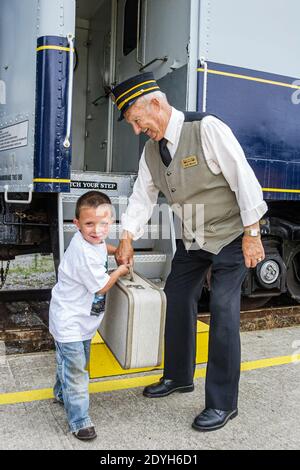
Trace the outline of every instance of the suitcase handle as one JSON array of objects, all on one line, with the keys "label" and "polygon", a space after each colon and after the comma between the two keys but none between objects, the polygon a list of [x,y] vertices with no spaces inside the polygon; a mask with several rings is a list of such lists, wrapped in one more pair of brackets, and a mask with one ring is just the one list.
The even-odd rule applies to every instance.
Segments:
[{"label": "suitcase handle", "polygon": [[[128,279],[131,281],[129,282],[134,282],[134,275],[133,268],[131,265],[129,268],[129,272]],[[146,289],[141,285],[139,284],[135,284],[131,285],[128,285],[127,288]]]},{"label": "suitcase handle", "polygon": [[129,268],[129,280],[133,282],[134,281],[134,277],[133,268],[131,265]]},{"label": "suitcase handle", "polygon": [[128,280],[132,282],[134,281],[134,276],[133,267],[131,266],[129,266],[129,273],[124,277]]}]

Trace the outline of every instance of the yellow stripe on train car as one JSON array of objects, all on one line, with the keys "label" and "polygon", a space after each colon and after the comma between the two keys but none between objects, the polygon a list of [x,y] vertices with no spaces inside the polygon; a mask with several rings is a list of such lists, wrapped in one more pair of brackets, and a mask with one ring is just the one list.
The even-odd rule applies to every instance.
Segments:
[{"label": "yellow stripe on train car", "polygon": [[67,179],[53,179],[41,178],[37,178],[32,180],[34,181],[32,182],[37,183],[66,183],[70,184],[71,182],[71,180]]},{"label": "yellow stripe on train car", "polygon": [[298,189],[292,189],[274,188],[263,188],[261,189],[265,192],[274,192],[285,193],[283,192],[292,193],[300,193],[300,190]]},{"label": "yellow stripe on train car", "polygon": [[[300,89],[299,85],[292,84],[264,79],[258,77],[254,77],[246,75],[237,74],[210,69],[207,69],[207,72],[211,74],[226,76],[236,78],[252,81],[268,84],[274,85],[291,88],[296,89]],[[204,72],[204,68],[198,68],[197,71],[200,72]]]},{"label": "yellow stripe on train car", "polygon": [[[41,46],[37,48],[36,49],[37,52],[44,50],[54,50],[70,52],[70,48],[69,47],[57,46],[51,45],[47,45],[45,46]],[[75,52],[74,48],[73,51],[74,52]]]}]

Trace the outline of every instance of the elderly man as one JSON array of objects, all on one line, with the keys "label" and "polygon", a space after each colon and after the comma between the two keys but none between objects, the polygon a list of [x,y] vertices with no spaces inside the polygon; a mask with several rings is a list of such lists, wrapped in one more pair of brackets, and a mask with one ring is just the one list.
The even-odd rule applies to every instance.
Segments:
[{"label": "elderly man", "polygon": [[143,394],[149,398],[163,397],[175,392],[190,392],[194,390],[193,378],[195,368],[197,305],[208,270],[211,268],[210,295],[210,307],[211,317],[209,339],[209,350],[205,390],[205,408],[195,419],[192,425],[197,430],[208,431],[220,428],[237,415],[238,386],[240,373],[240,345],[239,326],[241,286],[248,268],[254,268],[265,256],[260,237],[259,220],[268,208],[263,200],[261,188],[238,142],[226,124],[214,116],[195,113],[183,113],[171,107],[151,73],[145,73],[131,78],[115,87],[112,92],[116,104],[121,112],[120,120],[124,118],[132,127],[136,135],[143,133],[150,138],[146,144],[140,160],[138,175],[128,207],[122,221],[123,233],[116,255],[118,264],[132,262],[133,256],[132,241],[143,235],[143,228],[151,216],[153,207],[160,191],[165,195],[169,204],[178,209],[184,209],[185,204],[196,207],[204,207],[204,220],[197,216],[183,222],[184,230],[182,239],[178,240],[170,274],[166,282],[167,310],[165,333],[165,352],[164,373],[159,382],[145,388]]}]

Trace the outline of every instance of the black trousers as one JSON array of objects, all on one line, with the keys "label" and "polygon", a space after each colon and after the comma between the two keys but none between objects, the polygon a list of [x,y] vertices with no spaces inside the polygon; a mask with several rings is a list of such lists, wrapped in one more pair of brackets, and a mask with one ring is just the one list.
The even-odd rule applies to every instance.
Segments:
[{"label": "black trousers", "polygon": [[177,250],[173,258],[171,272],[166,282],[165,291],[167,298],[167,310],[165,334],[165,355],[164,378],[172,379],[182,384],[192,384],[195,368],[197,312],[197,306],[208,270],[211,265],[210,307],[211,317],[209,336],[209,347],[205,389],[205,407],[226,410],[231,410],[237,408],[238,388],[240,373],[240,302],[241,285],[247,272],[242,251],[242,237],[240,236],[221,250],[217,256],[202,250],[187,251],[182,241],[178,241]]}]

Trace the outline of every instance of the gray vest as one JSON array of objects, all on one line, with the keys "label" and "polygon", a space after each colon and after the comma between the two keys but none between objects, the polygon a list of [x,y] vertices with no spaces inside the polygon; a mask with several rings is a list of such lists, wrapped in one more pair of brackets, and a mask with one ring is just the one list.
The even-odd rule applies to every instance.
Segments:
[{"label": "gray vest", "polygon": [[221,249],[243,233],[243,226],[235,194],[230,188],[222,173],[215,175],[209,168],[203,154],[200,129],[201,125],[200,121],[184,122],[177,150],[170,165],[166,168],[160,157],[158,142],[150,140],[145,145],[145,159],[155,185],[165,196],[172,209],[181,218],[183,229],[182,238],[186,249],[201,249],[217,255]]}]

